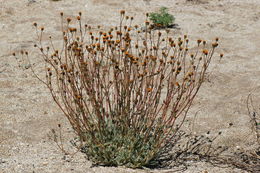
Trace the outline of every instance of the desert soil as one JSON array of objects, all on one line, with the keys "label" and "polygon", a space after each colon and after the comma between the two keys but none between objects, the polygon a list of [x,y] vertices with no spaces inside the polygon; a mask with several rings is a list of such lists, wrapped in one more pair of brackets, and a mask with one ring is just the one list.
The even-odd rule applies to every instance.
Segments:
[{"label": "desert soil", "polygon": [[[59,35],[59,14],[62,10],[67,16],[75,16],[80,10],[83,14],[85,21],[92,26],[101,25],[105,28],[109,28],[118,24],[119,10],[125,9],[129,15],[135,17],[134,23],[141,25],[145,18],[145,13],[156,11],[162,6],[168,7],[170,13],[176,17],[175,23],[179,25],[179,29],[172,29],[171,34],[176,38],[184,34],[188,34],[191,40],[195,41],[200,38],[211,41],[216,37],[220,37],[220,46],[215,54],[224,53],[224,58],[220,60],[217,54],[214,59],[208,74],[208,78],[200,91],[188,116],[188,121],[186,125],[194,134],[203,134],[209,131],[215,133],[222,132],[221,137],[215,142],[233,148],[251,149],[256,143],[255,135],[251,128],[246,104],[246,100],[249,93],[253,93],[256,106],[260,99],[260,29],[260,0],[201,0],[194,2],[183,0],[73,0],[52,1],[48,0],[36,0],[30,3],[26,0],[0,0],[0,173],[48,173],[62,172],[66,173],[105,172],[173,172],[175,169],[157,170],[135,170],[123,168],[91,167],[91,163],[85,159],[83,154],[78,153],[73,156],[65,156],[58,148],[54,141],[50,138],[52,129],[57,128],[57,124],[61,124],[64,131],[69,131],[69,124],[52,100],[46,88],[35,78],[27,68],[28,64],[20,62],[22,67],[18,67],[18,61],[11,54],[26,48],[30,53],[30,57],[35,64],[36,69],[40,60],[39,52],[33,48],[36,37],[32,23],[36,22],[45,27],[48,34]],[[235,168],[221,168],[202,162],[197,163],[190,163],[186,172],[246,172]],[[70,139],[69,135],[64,137],[64,143],[68,143]],[[193,126],[188,126],[188,122],[192,122]],[[56,42],[60,38],[55,38]]]}]

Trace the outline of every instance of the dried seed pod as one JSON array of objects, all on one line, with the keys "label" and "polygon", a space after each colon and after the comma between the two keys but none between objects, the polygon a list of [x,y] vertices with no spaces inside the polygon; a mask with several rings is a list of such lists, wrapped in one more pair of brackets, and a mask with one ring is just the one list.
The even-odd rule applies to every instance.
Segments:
[{"label": "dried seed pod", "polygon": [[147,92],[151,92],[152,90],[152,88],[146,88],[146,89]]},{"label": "dried seed pod", "polygon": [[67,18],[67,22],[70,23],[71,22],[71,18]]},{"label": "dried seed pod", "polygon": [[212,42],[212,47],[215,48],[219,45],[218,44],[217,42],[213,43]]},{"label": "dried seed pod", "polygon": [[208,50],[205,49],[201,52],[203,52],[203,54],[208,55]]},{"label": "dried seed pod", "polygon": [[125,14],[125,10],[121,10],[120,13],[122,15],[124,15]]}]

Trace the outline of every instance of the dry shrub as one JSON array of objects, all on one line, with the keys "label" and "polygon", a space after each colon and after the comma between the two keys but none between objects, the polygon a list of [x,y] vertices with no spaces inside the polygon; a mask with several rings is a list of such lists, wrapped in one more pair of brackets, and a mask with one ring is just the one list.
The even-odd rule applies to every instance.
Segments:
[{"label": "dry shrub", "polygon": [[[147,20],[145,29],[143,33],[138,25],[132,26],[133,17],[125,16],[125,11],[120,11],[120,25],[104,32],[100,27],[94,28],[82,23],[81,12],[76,18],[76,28],[72,23],[72,18],[64,19],[61,12],[62,28],[62,42],[63,46],[61,50],[56,49],[50,36],[49,47],[43,46],[42,38],[44,34],[44,27],[40,28],[34,23],[38,37],[39,42],[35,45],[41,52],[46,68],[46,79],[42,80],[37,76],[48,88],[54,100],[67,118],[82,144],[80,147],[95,164],[119,166],[123,165],[134,168],[145,166],[172,140],[183,122],[191,105],[201,86],[215,50],[219,43],[217,38],[208,50],[206,41],[197,40],[197,48],[194,52],[189,52],[189,40],[186,35],[175,40],[171,37],[168,29],[164,33],[154,30]],[[175,126],[178,119],[179,125]],[[28,56],[27,52],[23,53]]]}]

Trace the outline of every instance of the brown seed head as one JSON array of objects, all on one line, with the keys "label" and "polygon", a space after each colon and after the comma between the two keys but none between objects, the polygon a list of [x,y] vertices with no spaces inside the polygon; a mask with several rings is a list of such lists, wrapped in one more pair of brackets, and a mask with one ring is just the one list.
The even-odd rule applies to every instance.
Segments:
[{"label": "brown seed head", "polygon": [[125,14],[125,10],[121,10],[120,13],[122,15],[124,15]]},{"label": "brown seed head", "polygon": [[67,18],[67,22],[70,23],[71,22],[71,18]]},{"label": "brown seed head", "polygon": [[176,44],[175,43],[171,43],[170,47],[171,46],[172,47],[176,47]]},{"label": "brown seed head", "polygon": [[218,43],[216,42],[212,44],[212,47],[215,48],[218,46]]},{"label": "brown seed head", "polygon": [[193,72],[189,72],[188,74],[190,77],[194,75],[194,73]]},{"label": "brown seed head", "polygon": [[203,52],[203,54],[208,55],[208,50],[204,49]]},{"label": "brown seed head", "polygon": [[120,40],[116,40],[116,43],[119,44],[120,42]]},{"label": "brown seed head", "polygon": [[147,92],[151,92],[152,90],[152,88],[146,88]]}]

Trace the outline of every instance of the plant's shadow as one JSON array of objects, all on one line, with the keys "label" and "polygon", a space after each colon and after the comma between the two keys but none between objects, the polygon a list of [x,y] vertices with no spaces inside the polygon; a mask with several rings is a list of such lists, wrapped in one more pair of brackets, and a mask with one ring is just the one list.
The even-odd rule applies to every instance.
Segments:
[{"label": "plant's shadow", "polygon": [[177,24],[170,24],[172,25],[164,26],[160,26],[152,25],[152,29],[155,30],[168,29],[175,29],[180,30],[181,29],[179,25]]},{"label": "plant's shadow", "polygon": [[186,170],[191,163],[198,162],[206,162],[218,167],[227,167],[238,168],[250,172],[260,172],[260,147],[259,147],[253,151],[241,151],[231,152],[228,147],[224,146],[216,146],[212,143],[221,135],[221,131],[216,135],[209,135],[209,132],[205,135],[196,136],[180,131],[172,141],[162,149],[160,153],[154,158],[156,159],[151,160],[147,167],[153,169],[176,169],[176,171],[182,171]]}]

